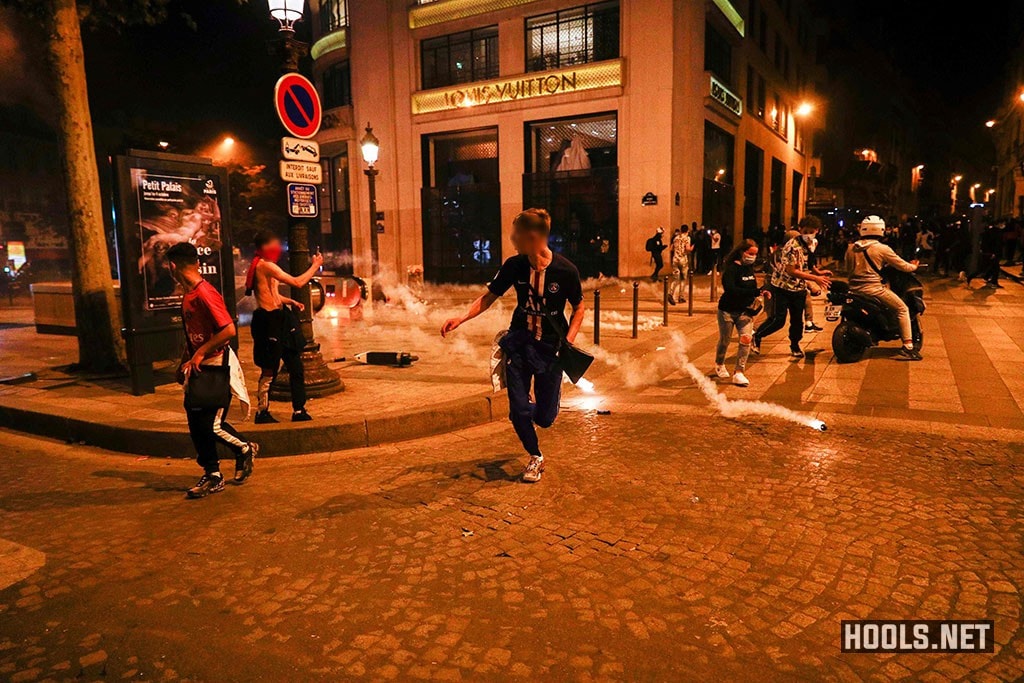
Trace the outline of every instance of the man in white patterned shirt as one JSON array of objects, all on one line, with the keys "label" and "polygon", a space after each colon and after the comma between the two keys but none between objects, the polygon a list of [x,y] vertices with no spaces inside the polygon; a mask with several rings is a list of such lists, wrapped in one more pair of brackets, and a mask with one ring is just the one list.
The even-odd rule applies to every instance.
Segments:
[{"label": "man in white patterned shirt", "polygon": [[755,330],[751,352],[760,353],[760,345],[763,338],[781,329],[789,315],[789,335],[791,356],[801,358],[805,355],[799,346],[803,335],[803,319],[808,283],[813,283],[825,290],[831,285],[831,272],[808,266],[809,245],[813,243],[822,224],[816,217],[808,216],[800,221],[800,235],[789,240],[781,249],[778,267],[773,271],[771,281],[774,301],[773,314]]}]

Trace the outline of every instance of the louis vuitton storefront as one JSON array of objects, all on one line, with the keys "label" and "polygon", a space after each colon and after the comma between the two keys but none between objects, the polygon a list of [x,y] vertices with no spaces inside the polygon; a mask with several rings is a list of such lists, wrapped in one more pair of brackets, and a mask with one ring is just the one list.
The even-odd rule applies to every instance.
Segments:
[{"label": "louis vuitton storefront", "polygon": [[[314,12],[343,3],[346,26],[319,35],[311,50],[324,85],[342,61],[350,91],[321,136],[335,156],[345,153],[350,191],[338,224],[349,218],[356,271],[369,255],[368,193],[356,163],[362,129],[368,121],[381,142],[377,181],[378,237],[382,268],[400,279],[421,268],[427,280],[438,282],[485,282],[513,251],[508,239],[512,218],[527,205],[547,208],[553,216],[552,246],[576,262],[584,276],[642,274],[647,268],[646,239],[659,226],[668,230],[684,222],[721,223],[721,229],[740,231],[744,211],[768,209],[769,196],[753,206],[744,201],[744,152],[749,134],[773,133],[775,140],[757,144],[796,172],[803,164],[803,153],[777,129],[772,132],[741,97],[748,42],[744,18],[728,0],[678,3],[671,0],[604,0],[590,3],[561,0],[438,0],[411,5],[407,0],[312,0]],[[720,35],[704,55],[707,30]]]}]

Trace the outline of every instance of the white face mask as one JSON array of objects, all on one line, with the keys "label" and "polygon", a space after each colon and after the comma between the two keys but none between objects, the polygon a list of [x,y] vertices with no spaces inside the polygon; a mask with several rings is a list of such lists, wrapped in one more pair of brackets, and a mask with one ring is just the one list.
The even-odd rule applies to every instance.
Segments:
[{"label": "white face mask", "polygon": [[745,265],[753,265],[756,261],[756,255],[750,255],[742,254],[741,257],[741,263]]}]

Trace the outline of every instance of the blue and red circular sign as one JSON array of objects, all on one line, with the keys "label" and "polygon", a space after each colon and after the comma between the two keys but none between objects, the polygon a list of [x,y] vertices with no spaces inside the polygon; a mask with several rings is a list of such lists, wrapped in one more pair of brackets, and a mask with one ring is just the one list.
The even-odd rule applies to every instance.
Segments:
[{"label": "blue and red circular sign", "polygon": [[313,137],[321,126],[322,110],[319,96],[312,83],[302,75],[295,73],[289,73],[280,78],[275,87],[275,107],[280,121],[290,135],[305,139]]}]

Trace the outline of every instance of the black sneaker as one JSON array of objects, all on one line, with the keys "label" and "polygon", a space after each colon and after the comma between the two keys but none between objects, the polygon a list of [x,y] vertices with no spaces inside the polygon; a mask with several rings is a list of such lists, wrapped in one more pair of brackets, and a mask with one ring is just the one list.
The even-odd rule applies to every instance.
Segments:
[{"label": "black sneaker", "polygon": [[291,419],[292,422],[300,422],[311,421],[313,418],[307,413],[305,409],[293,412]]},{"label": "black sneaker", "polygon": [[674,296],[670,294],[668,297],[668,302],[673,306],[677,305],[677,301],[675,297]]},{"label": "black sneaker", "polygon": [[812,322],[805,323],[805,331],[809,331],[818,332],[823,331],[823,328]]},{"label": "black sneaker", "polygon": [[791,356],[794,358],[803,358],[805,354],[798,345],[792,344],[790,348]]},{"label": "black sneaker", "polygon": [[269,410],[261,410],[256,413],[254,420],[254,424],[265,424],[278,423],[279,421],[270,414]]},{"label": "black sneaker", "polygon": [[237,457],[235,463],[234,484],[242,484],[251,476],[254,468],[254,460],[259,452],[259,445],[253,442],[249,442],[247,452]]},{"label": "black sneaker", "polygon": [[187,491],[187,498],[192,499],[202,498],[211,494],[217,493],[223,490],[225,486],[223,476],[219,475],[204,474],[195,485]]},{"label": "black sneaker", "polygon": [[919,361],[923,360],[923,356],[917,351],[912,348],[902,347],[895,358],[896,360],[907,361]]}]

